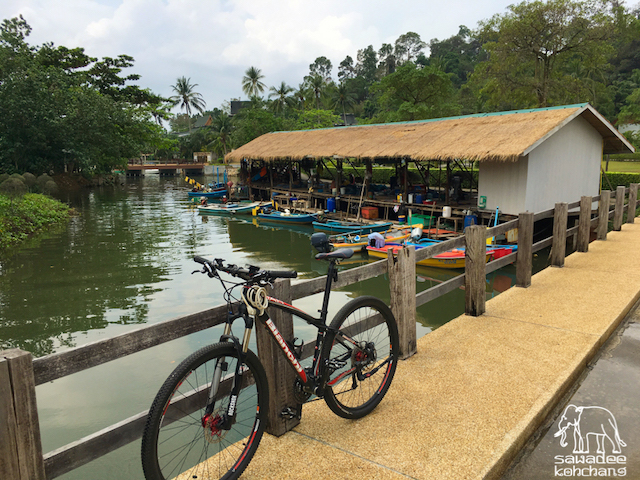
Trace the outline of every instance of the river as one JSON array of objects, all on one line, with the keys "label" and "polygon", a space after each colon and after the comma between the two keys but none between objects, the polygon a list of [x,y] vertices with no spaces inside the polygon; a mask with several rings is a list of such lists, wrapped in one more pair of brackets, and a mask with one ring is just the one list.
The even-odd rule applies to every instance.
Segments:
[{"label": "river", "polygon": [[[223,258],[237,264],[254,264],[273,269],[296,269],[302,279],[325,274],[327,264],[316,260],[309,241],[310,227],[288,227],[258,223],[249,216],[229,217],[201,216],[187,198],[184,178],[149,174],[144,177],[123,179],[121,185],[59,193],[59,198],[74,207],[77,213],[68,224],[31,240],[21,248],[0,258],[0,349],[21,348],[38,357],[113,336],[150,324],[200,311],[222,303],[222,289],[217,281],[190,273],[198,267],[192,260],[194,255]],[[217,340],[221,330],[214,328],[36,387],[44,453],[55,449],[147,409],[161,384],[178,362],[199,347]],[[59,478],[100,480],[142,478],[138,441]],[[424,335],[464,312],[464,291],[457,290],[418,308],[418,336]],[[362,294],[373,294],[389,303],[388,277],[382,276],[332,293],[330,315],[349,299]],[[453,276],[455,272],[417,267],[417,288],[421,291]],[[513,266],[489,276],[487,290],[488,298],[510,287],[515,277]],[[296,306],[313,313],[321,307],[320,294],[294,302]],[[351,268],[370,261],[358,252],[340,268]],[[313,331],[296,324],[296,335],[304,339],[315,338]]]}]

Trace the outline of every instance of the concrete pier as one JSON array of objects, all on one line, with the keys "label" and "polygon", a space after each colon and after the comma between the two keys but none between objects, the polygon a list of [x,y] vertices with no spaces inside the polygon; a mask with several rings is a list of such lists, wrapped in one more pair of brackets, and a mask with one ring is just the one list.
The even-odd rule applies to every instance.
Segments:
[{"label": "concrete pier", "polygon": [[[640,220],[623,226],[622,231],[609,233],[607,240],[591,242],[588,253],[575,253],[567,257],[563,268],[548,268],[534,276],[530,288],[513,288],[486,303],[486,314],[479,317],[460,316],[418,341],[418,353],[400,364],[388,395],[373,413],[357,422],[336,417],[321,401],[305,405],[300,426],[279,438],[265,435],[255,457],[243,475],[244,479],[347,479],[360,478],[383,479],[466,479],[499,478],[531,435],[570,389],[590,361],[640,297]],[[628,445],[635,452],[639,445]]]}]

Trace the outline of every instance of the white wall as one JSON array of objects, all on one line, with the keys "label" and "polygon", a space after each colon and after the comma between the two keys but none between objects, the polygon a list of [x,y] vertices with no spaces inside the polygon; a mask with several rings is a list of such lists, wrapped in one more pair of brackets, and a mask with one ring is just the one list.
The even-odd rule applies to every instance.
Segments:
[{"label": "white wall", "polygon": [[600,173],[602,154],[602,136],[585,120],[578,116],[530,153],[527,179],[525,207],[526,211],[537,212],[552,208],[558,202],[575,202],[585,195],[595,196],[599,194]]},{"label": "white wall", "polygon": [[480,162],[479,167],[478,196],[487,196],[487,202],[486,209],[495,211],[498,206],[503,213],[517,214],[524,211],[525,205],[525,197],[524,192],[526,191],[528,158],[523,158],[515,162],[490,161],[484,162]]},{"label": "white wall", "polygon": [[599,194],[600,171],[602,155],[602,136],[585,120],[578,116],[533,150],[526,158],[522,158],[516,162],[480,162],[479,171],[478,196],[487,196],[487,210],[494,210],[498,206],[501,212],[515,215],[527,211],[534,213],[553,208],[556,202],[575,202],[585,195],[595,196]]}]

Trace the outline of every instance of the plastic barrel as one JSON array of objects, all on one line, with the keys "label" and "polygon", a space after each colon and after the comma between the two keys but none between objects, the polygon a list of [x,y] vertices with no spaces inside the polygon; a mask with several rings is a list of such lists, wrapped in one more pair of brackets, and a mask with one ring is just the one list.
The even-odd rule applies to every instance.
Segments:
[{"label": "plastic barrel", "polygon": [[405,223],[406,219],[406,216],[404,215],[399,215],[398,218],[398,222],[401,224]]},{"label": "plastic barrel", "polygon": [[416,194],[415,197],[415,203],[420,204],[422,204],[423,200],[423,198],[422,194]]},{"label": "plastic barrel", "polygon": [[478,220],[477,215],[466,215],[464,218],[464,228],[467,229],[465,228],[472,225],[476,225]]},{"label": "plastic barrel", "polygon": [[327,210],[330,212],[335,212],[336,208],[336,203],[335,198],[328,198],[327,201]]}]

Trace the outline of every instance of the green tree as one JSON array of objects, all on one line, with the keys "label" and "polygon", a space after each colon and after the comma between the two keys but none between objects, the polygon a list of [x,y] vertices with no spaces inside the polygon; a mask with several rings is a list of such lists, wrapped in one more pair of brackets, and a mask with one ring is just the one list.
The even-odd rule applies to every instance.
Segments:
[{"label": "green tree", "polygon": [[377,95],[381,111],[378,120],[383,121],[396,121],[415,120],[448,116],[459,113],[460,107],[455,101],[455,92],[450,76],[434,67],[417,68],[413,63],[405,63],[392,74],[385,77],[370,89]]},{"label": "green tree", "polygon": [[210,128],[214,134],[216,148],[214,148],[219,154],[226,155],[230,149],[230,145],[232,129],[231,117],[227,114],[223,112],[218,112],[217,115],[213,116]]},{"label": "green tree", "polygon": [[488,41],[483,46],[489,55],[489,59],[478,65],[473,76],[480,93],[485,97],[489,108],[518,107],[542,107],[562,102],[567,96],[566,85],[571,81],[564,68],[572,58],[591,59],[595,62],[605,62],[612,51],[609,42],[613,29],[611,18],[607,13],[607,4],[598,0],[575,1],[571,0],[550,0],[546,2],[538,1],[510,5],[508,14],[497,15],[482,24],[482,37]]},{"label": "green tree", "polygon": [[355,77],[355,69],[352,57],[347,55],[344,60],[339,64],[338,74],[338,78],[340,82],[350,79]]},{"label": "green tree", "polygon": [[310,77],[317,75],[321,76],[327,83],[331,81],[332,64],[330,60],[323,56],[317,58],[313,63],[309,65]]},{"label": "green tree", "polygon": [[250,98],[256,96],[260,94],[265,90],[266,86],[262,81],[264,77],[261,72],[261,70],[257,68],[252,66],[246,70],[245,74],[242,79],[242,89],[245,94]]},{"label": "green tree", "polygon": [[341,119],[331,111],[327,110],[308,110],[301,113],[298,118],[294,128],[291,130],[302,130],[333,127],[337,124],[341,122]]},{"label": "green tree", "polygon": [[358,51],[357,58],[357,63],[355,68],[357,76],[363,78],[367,86],[371,85],[376,81],[377,63],[378,65],[377,54],[372,45],[370,45],[366,48]]},{"label": "green tree", "polygon": [[335,88],[333,92],[332,97],[334,104],[334,108],[341,110],[346,123],[346,107],[351,107],[355,102],[355,95],[349,91],[347,84],[343,82]]},{"label": "green tree", "polygon": [[289,86],[283,80],[279,87],[271,87],[270,90],[269,99],[274,98],[271,104],[272,108],[275,113],[283,114],[288,107],[292,106],[295,100],[291,95],[293,88]]},{"label": "green tree", "polygon": [[[178,78],[175,85],[172,85],[172,90],[177,94],[169,98],[175,106],[179,105],[185,112],[190,119],[192,113],[192,109],[202,113],[206,105],[205,101],[200,93],[194,91],[194,88],[198,86],[197,84],[191,84],[190,79],[183,76]],[[189,122],[189,131],[191,131],[191,122]]]},{"label": "green tree", "polygon": [[396,40],[394,52],[396,60],[401,64],[406,63],[413,62],[426,47],[426,43],[421,40],[420,35],[414,32],[408,32],[402,35]]}]

